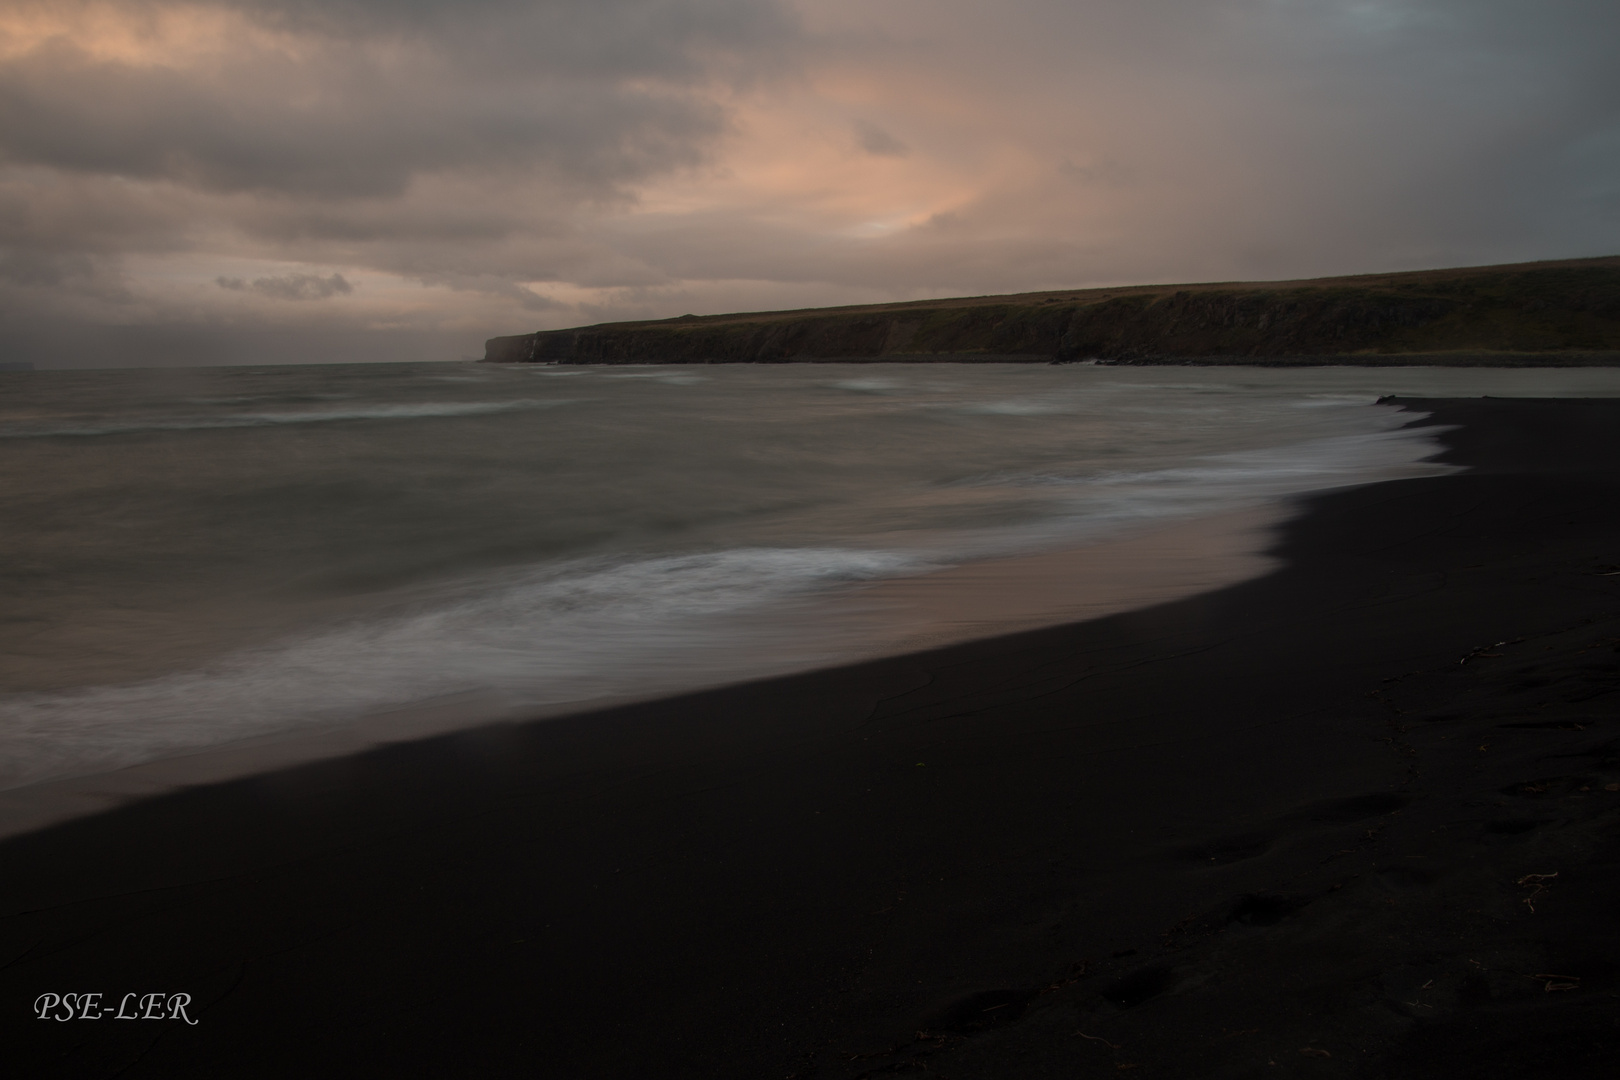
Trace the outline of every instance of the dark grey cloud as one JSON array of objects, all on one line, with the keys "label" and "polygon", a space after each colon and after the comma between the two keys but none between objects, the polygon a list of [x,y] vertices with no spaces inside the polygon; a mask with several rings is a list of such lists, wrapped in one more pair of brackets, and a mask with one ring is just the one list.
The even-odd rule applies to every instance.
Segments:
[{"label": "dark grey cloud", "polygon": [[585,4],[572,0],[244,0],[221,0],[221,5],[245,13],[264,24],[337,41],[430,42],[433,51],[480,62],[487,71],[524,69],[591,80],[656,77],[677,82],[706,79],[722,66],[731,74],[781,62],[780,48],[798,35],[798,21],[791,7],[773,0],[618,0]]},{"label": "dark grey cloud", "polygon": [[[205,275],[216,298],[332,299],[347,268],[379,269],[467,295],[503,298],[519,311],[545,311],[556,303],[521,282],[578,264],[578,241],[548,244],[545,237],[566,237],[578,216],[629,204],[639,183],[708,161],[729,123],[722,97],[792,68],[800,34],[793,10],[777,0],[621,0],[597,5],[558,0],[450,3],[268,0],[132,0],[111,6],[71,0],[24,1],[0,16],[0,319],[102,319],[118,324],[235,318],[249,329],[310,305],[244,305],[234,317],[179,284],[141,289],[141,259],[223,256],[332,267],[306,275]],[[54,17],[62,28],[7,56],[2,50]]]},{"label": "dark grey cloud", "polygon": [[724,114],[704,92],[718,71],[745,77],[791,37],[791,22],[775,4],[735,0],[617,0],[613,3],[344,4],[337,8],[286,2],[215,5],[305,33],[296,50],[245,47],[226,72],[211,65],[188,69],[103,56],[72,38],[58,38],[0,67],[0,160],[78,172],[158,179],[215,191],[264,191],[322,197],[399,194],[422,171],[501,168],[536,171],[592,189],[610,187],[700,159],[704,145],[723,129]]},{"label": "dark grey cloud", "polygon": [[[891,0],[201,0],[119,0],[121,47],[105,47],[80,0],[17,0],[16,11],[66,18],[63,32],[0,56],[0,322],[45,318],[137,326],[252,332],[261,343],[296,325],[336,342],[348,326],[478,337],[600,318],[1146,280],[1290,276],[1620,251],[1620,4],[1607,0]],[[164,39],[164,21],[197,17],[197,33]]]},{"label": "dark grey cloud", "polygon": [[0,281],[20,286],[53,288],[94,278],[96,269],[94,261],[84,254],[31,251],[26,249],[13,249],[0,252]]},{"label": "dark grey cloud", "polygon": [[887,131],[873,124],[864,121],[856,124],[856,139],[861,148],[868,153],[879,156],[905,157],[911,149],[902,141]]},{"label": "dark grey cloud", "polygon": [[328,299],[335,296],[351,294],[355,289],[341,274],[335,273],[327,277],[304,272],[284,275],[262,277],[247,281],[238,277],[217,276],[215,280],[218,287],[231,291],[241,292],[250,290],[274,299],[295,301]]}]

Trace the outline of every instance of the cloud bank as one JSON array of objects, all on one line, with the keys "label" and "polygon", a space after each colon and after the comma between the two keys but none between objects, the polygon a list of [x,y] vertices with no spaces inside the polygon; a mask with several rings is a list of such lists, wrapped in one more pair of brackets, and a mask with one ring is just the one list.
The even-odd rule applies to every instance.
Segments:
[{"label": "cloud bank", "polygon": [[176,342],[166,356],[216,362],[232,338],[287,342],[287,360],[475,355],[484,336],[608,319],[1146,281],[1284,277],[1620,252],[1620,68],[1608,53],[1620,30],[1613,0],[956,0],[618,0],[610,5],[551,0],[14,1],[0,13],[0,350],[54,363],[80,363],[49,343],[119,332]]}]

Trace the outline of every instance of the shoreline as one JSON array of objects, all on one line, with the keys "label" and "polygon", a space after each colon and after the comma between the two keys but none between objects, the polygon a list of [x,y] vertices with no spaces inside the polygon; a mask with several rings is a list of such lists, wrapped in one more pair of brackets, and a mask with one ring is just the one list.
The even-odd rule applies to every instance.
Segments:
[{"label": "shoreline", "polygon": [[[1620,942],[1611,907],[1620,879],[1620,764],[1613,702],[1620,685],[1620,400],[1396,400],[1429,415],[1460,474],[1388,481],[1313,495],[1278,532],[1276,572],[1144,610],[541,722],[459,732],[158,797],[0,843],[7,1034],[20,1068],[39,1076],[508,1075],[848,1078],[915,1070],[959,1078],[1057,1075],[1498,1077],[1607,1077],[1619,1028]],[[38,1022],[25,1009],[40,992],[175,990],[191,994],[196,1027]]]},{"label": "shoreline", "polygon": [[1145,609],[1263,576],[1276,568],[1277,561],[1267,553],[1277,530],[1297,512],[1294,495],[1212,514],[1111,531],[1084,544],[974,560],[925,574],[873,582],[829,601],[824,607],[845,611],[852,630],[871,640],[863,660],[880,659]]},{"label": "shoreline", "polygon": [[[54,777],[0,791],[0,840],[185,788],[236,780],[313,762],[351,756],[381,746],[496,725],[540,721],[831,668],[1148,607],[1268,573],[1275,561],[1262,554],[1272,531],[1292,513],[1287,499],[1219,513],[1114,531],[1077,546],[982,558],[928,573],[861,584],[797,601],[789,610],[820,639],[860,641],[832,664],[758,657],[757,670],[703,684],[660,687],[545,705],[514,706],[495,691],[473,692],[386,708],[351,720],[311,724],[301,728],[182,750],[122,767]],[[759,637],[780,636],[785,613],[736,616],[739,626],[759,622]],[[1065,578],[1060,588],[1043,587],[1045,580],[1060,573]]]}]

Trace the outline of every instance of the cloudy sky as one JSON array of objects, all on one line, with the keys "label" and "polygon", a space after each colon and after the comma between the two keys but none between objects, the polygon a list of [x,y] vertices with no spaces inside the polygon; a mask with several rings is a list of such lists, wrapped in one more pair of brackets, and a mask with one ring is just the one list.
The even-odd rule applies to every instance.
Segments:
[{"label": "cloudy sky", "polygon": [[617,319],[1139,282],[1275,278],[1620,253],[1620,5],[1613,0],[171,0],[0,0],[0,357],[54,365],[476,357],[486,336]]}]

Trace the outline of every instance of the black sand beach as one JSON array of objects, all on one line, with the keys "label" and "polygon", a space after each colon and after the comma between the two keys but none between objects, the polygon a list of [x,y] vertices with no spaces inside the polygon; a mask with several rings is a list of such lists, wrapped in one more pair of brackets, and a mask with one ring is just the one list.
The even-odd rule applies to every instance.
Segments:
[{"label": "black sand beach", "polygon": [[[1446,426],[1447,460],[1473,468],[1453,476],[1383,483],[1311,497],[1277,539],[1282,569],[1254,581],[1135,613],[562,720],[463,732],[152,799],[0,843],[0,981],[8,1074],[32,1077],[471,1076],[756,1078],[1140,1076],[1612,1077],[1620,1044],[1620,401],[1402,401]],[[189,993],[194,1023],[112,1018],[125,993]],[[59,1022],[33,1016],[41,994],[100,992],[107,1016]]]}]

